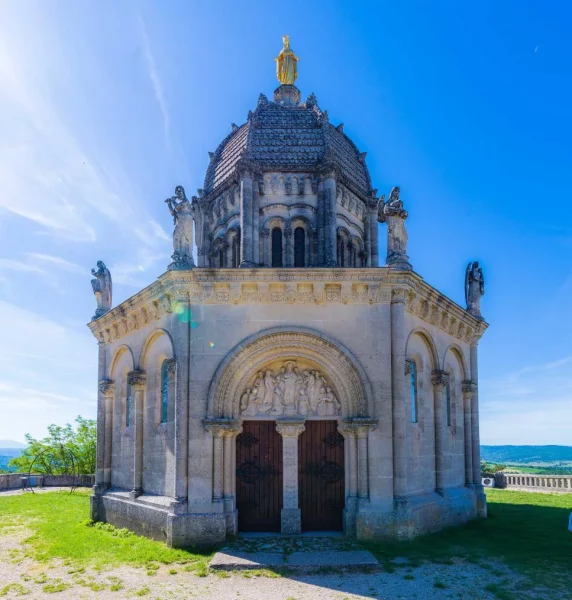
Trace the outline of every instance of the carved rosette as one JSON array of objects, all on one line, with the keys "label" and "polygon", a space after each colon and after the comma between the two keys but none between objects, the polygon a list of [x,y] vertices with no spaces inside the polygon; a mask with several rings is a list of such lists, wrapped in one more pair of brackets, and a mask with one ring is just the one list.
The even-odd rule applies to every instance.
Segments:
[{"label": "carved rosette", "polygon": [[448,373],[444,371],[440,370],[433,370],[431,378],[432,383],[439,391],[443,390],[448,383],[450,378]]},{"label": "carved rosette", "polygon": [[135,370],[128,373],[128,383],[134,390],[139,391],[143,390],[145,386],[146,380],[146,375],[144,371],[140,370]]}]

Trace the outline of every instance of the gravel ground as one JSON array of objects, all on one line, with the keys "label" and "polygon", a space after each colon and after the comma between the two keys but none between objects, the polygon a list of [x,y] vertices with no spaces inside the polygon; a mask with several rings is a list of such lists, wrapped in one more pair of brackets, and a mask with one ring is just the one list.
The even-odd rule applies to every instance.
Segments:
[{"label": "gravel ground", "polygon": [[[484,566],[460,562],[449,565],[426,564],[416,567],[407,566],[407,561],[397,561],[394,572],[380,571],[367,573],[337,572],[299,574],[293,573],[278,576],[272,573],[259,574],[255,572],[213,573],[203,577],[185,571],[183,566],[162,566],[154,576],[147,575],[145,569],[124,567],[98,572],[87,569],[79,572],[72,567],[55,562],[45,565],[22,557],[21,542],[27,533],[21,532],[0,538],[0,596],[10,598],[24,595],[28,598],[45,598],[52,594],[61,599],[111,599],[143,597],[156,600],[192,598],[224,600],[354,600],[366,598],[389,599],[496,599],[497,595],[484,589],[486,585],[497,583],[500,590],[508,583],[513,590],[523,579],[501,565],[489,563]],[[538,589],[534,589],[534,599],[551,598]],[[528,598],[524,592],[518,592],[515,598]]]}]

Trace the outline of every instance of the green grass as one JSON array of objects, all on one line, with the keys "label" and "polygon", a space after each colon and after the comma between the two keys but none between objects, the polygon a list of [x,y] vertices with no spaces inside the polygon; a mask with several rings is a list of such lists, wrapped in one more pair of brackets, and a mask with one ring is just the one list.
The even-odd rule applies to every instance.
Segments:
[{"label": "green grass", "polygon": [[572,534],[567,529],[569,515],[572,510],[572,494],[547,494],[487,489],[488,518],[476,520],[462,527],[448,529],[438,533],[418,538],[410,542],[388,542],[367,545],[385,564],[396,556],[405,556],[413,560],[422,560],[447,564],[454,557],[465,558],[486,568],[488,560],[500,560],[530,578],[535,585],[545,585],[552,589],[564,591],[572,586]]},{"label": "green grass", "polygon": [[[88,566],[98,569],[120,565],[143,566],[154,573],[160,564],[185,564],[188,571],[204,573],[212,553],[167,548],[165,544],[135,535],[124,529],[118,529],[106,524],[89,522],[89,494],[80,492],[74,494],[53,492],[46,494],[30,494],[0,497],[0,535],[14,530],[14,523],[32,530],[32,535],[26,540],[25,555],[40,562],[46,562],[52,559],[61,559],[77,568]],[[21,560],[16,555],[13,560]]]}]

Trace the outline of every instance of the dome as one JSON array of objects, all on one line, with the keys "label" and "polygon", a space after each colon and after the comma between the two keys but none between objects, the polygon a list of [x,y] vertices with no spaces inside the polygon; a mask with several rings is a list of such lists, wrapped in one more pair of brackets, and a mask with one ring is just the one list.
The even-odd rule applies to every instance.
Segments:
[{"label": "dome", "polygon": [[256,109],[249,113],[247,122],[240,127],[233,124],[233,131],[225,138],[211,157],[204,184],[204,192],[209,195],[237,178],[236,173],[239,162],[246,160],[261,171],[303,172],[314,171],[325,165],[336,167],[340,181],[359,196],[371,196],[371,181],[365,161],[365,153],[360,153],[355,145],[343,131],[343,124],[336,127],[329,123],[327,112],[318,107],[315,97],[312,93],[303,105],[299,103],[300,93],[294,85],[282,85],[274,93],[274,103],[261,93]]}]

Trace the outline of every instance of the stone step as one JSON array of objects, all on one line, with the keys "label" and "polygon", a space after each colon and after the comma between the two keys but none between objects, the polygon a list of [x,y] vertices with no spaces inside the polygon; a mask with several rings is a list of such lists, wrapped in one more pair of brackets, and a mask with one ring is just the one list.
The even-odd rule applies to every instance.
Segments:
[{"label": "stone step", "polygon": [[334,551],[295,552],[291,554],[264,552],[244,552],[225,550],[216,553],[210,564],[210,568],[216,570],[247,570],[284,568],[301,570],[332,567],[337,568],[357,569],[362,568],[374,568],[380,565],[371,552],[364,550]]}]

